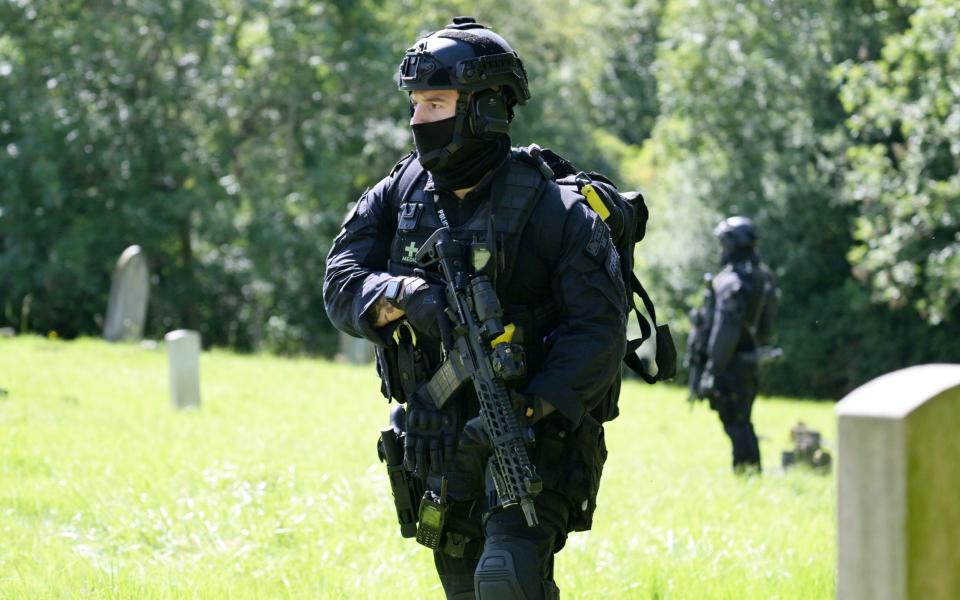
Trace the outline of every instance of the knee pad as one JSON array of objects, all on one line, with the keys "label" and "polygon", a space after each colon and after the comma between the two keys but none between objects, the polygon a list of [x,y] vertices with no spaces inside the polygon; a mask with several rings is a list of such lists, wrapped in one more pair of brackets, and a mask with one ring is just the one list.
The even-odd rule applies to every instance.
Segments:
[{"label": "knee pad", "polygon": [[514,538],[507,541],[488,541],[478,563],[474,577],[475,592],[477,600],[534,600],[539,598],[541,594],[534,596],[528,594],[525,590],[541,590],[540,576],[537,566],[537,545],[528,541]]}]

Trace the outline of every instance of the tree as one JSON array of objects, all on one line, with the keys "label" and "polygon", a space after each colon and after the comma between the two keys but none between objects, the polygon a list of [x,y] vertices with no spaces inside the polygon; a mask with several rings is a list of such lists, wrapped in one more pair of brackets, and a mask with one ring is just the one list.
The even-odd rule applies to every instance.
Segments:
[{"label": "tree", "polygon": [[[869,304],[866,292],[852,280],[846,257],[853,240],[851,234],[854,211],[839,199],[843,183],[842,164],[835,159],[844,149],[843,123],[846,118],[830,74],[835,62],[876,51],[885,35],[901,28],[905,16],[893,5],[864,2],[825,7],[817,2],[768,3],[676,0],[667,4],[660,30],[662,40],[656,65],[661,112],[646,154],[654,219],[663,217],[668,227],[651,235],[645,261],[655,288],[670,298],[676,310],[700,299],[700,273],[714,265],[719,251],[709,230],[723,215],[742,214],[752,217],[760,229],[762,254],[777,271],[784,294],[779,322],[779,338],[788,358],[771,369],[765,390],[836,397],[870,377],[925,356],[929,348],[905,351],[902,343],[884,336],[884,332],[899,331],[909,338],[924,334],[924,328]],[[679,309],[672,317],[683,322]]]},{"label": "tree", "polygon": [[907,30],[887,38],[880,58],[865,62],[847,61],[835,71],[842,84],[841,99],[850,115],[845,124],[854,144],[846,152],[848,163],[843,197],[857,212],[854,236],[858,243],[848,253],[857,278],[867,282],[875,298],[897,308],[910,305],[932,324],[960,317],[960,105],[960,26],[954,2],[923,0],[909,4],[916,8]]}]

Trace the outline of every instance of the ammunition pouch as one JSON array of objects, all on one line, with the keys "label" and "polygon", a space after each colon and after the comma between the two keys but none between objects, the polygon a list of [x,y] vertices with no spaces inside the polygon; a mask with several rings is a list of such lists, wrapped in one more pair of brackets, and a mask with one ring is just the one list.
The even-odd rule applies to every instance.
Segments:
[{"label": "ammunition pouch", "polygon": [[401,378],[398,366],[398,349],[396,345],[392,344],[385,346],[375,346],[376,366],[377,374],[381,381],[381,394],[389,401],[391,398],[402,404],[406,402],[407,398],[400,385]]},{"label": "ammunition pouch", "polygon": [[417,345],[417,340],[412,328],[403,320],[388,328],[390,343],[384,346],[377,345],[375,349],[377,373],[381,380],[381,394],[388,399],[393,399],[402,404],[407,402],[413,397],[417,387],[428,379],[434,361],[426,350]]}]

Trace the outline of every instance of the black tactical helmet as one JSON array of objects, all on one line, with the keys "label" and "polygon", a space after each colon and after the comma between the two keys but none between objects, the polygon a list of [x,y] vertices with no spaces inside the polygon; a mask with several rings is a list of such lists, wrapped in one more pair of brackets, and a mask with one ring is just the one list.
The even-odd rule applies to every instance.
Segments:
[{"label": "black tactical helmet", "polygon": [[510,120],[514,117],[513,107],[527,103],[530,97],[526,72],[518,55],[503,38],[471,17],[456,17],[440,31],[428,34],[407,50],[399,69],[399,90],[408,92],[439,89],[454,89],[460,92],[456,105],[456,119],[452,141],[446,147],[435,151],[444,160],[460,148],[468,136],[489,137],[508,133]]},{"label": "black tactical helmet", "polygon": [[436,89],[455,89],[469,94],[496,86],[500,86],[510,107],[519,104],[525,104],[530,97],[526,72],[518,55],[503,38],[471,17],[456,17],[440,31],[429,34],[407,50],[399,69],[400,73],[399,89],[406,92]]},{"label": "black tactical helmet", "polygon": [[716,237],[719,238],[724,247],[728,246],[732,249],[745,248],[753,248],[757,240],[757,233],[756,228],[752,221],[748,218],[740,216],[734,216],[721,221],[716,227],[713,232]]}]

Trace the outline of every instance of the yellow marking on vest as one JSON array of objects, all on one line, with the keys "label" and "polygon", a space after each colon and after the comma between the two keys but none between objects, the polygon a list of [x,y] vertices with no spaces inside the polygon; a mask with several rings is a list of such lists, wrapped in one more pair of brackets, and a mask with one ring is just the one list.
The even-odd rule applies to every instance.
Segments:
[{"label": "yellow marking on vest", "polygon": [[586,199],[590,207],[605,221],[610,216],[610,211],[603,202],[598,193],[592,184],[587,184],[582,187],[580,191]]},{"label": "yellow marking on vest", "polygon": [[504,329],[504,333],[494,339],[490,343],[492,347],[496,347],[498,344],[511,341],[517,327],[513,324],[507,324]]}]

